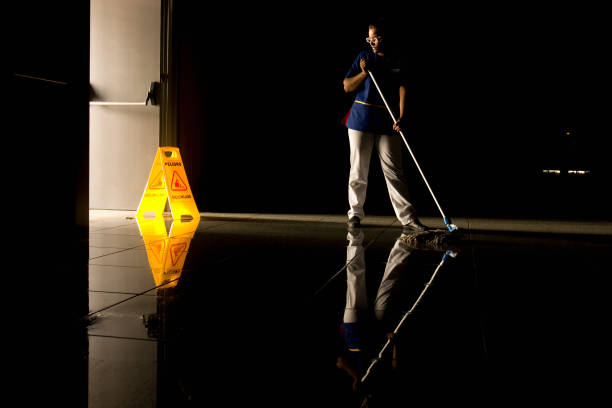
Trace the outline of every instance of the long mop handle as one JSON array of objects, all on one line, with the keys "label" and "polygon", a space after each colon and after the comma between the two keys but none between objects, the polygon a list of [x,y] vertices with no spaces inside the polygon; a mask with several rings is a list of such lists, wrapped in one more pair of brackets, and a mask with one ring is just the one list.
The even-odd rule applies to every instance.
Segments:
[{"label": "long mop handle", "polygon": [[[434,201],[438,208],[449,231],[453,231],[457,229],[457,226],[451,223],[450,219],[446,217],[436,197],[425,176],[402,131],[400,130],[399,132],[414,162],[432,196]],[[367,71],[371,78],[383,101],[394,123],[396,122],[396,119],[386,100],[371,71]]]}]

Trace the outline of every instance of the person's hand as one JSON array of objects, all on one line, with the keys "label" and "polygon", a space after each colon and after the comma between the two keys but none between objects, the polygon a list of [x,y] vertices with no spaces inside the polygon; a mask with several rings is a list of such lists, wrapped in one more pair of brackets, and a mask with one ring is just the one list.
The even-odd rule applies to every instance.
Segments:
[{"label": "person's hand", "polygon": [[360,67],[362,71],[363,72],[367,72],[368,67],[367,66],[368,61],[367,58],[361,58],[360,61]]},{"label": "person's hand", "polygon": [[399,132],[401,131],[401,123],[402,119],[401,117],[397,119],[393,126],[393,130]]}]

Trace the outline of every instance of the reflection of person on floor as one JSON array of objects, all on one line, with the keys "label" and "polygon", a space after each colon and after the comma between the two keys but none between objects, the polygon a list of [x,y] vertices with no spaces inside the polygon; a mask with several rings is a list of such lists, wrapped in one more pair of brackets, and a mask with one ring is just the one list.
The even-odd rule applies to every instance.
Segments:
[{"label": "reflection of person on floor", "polygon": [[353,380],[353,390],[358,391],[361,378],[364,374],[372,358],[376,357],[380,348],[388,338],[393,343],[392,362],[392,368],[397,368],[397,351],[389,307],[393,292],[405,268],[407,259],[411,254],[411,249],[398,238],[390,252],[381,282],[379,286],[374,304],[373,317],[368,308],[366,282],[365,252],[363,246],[364,233],[360,230],[353,230],[348,233],[347,238],[349,242],[347,249],[347,283],[346,302],[341,329],[345,345],[342,353],[337,360],[337,367],[346,372]]}]

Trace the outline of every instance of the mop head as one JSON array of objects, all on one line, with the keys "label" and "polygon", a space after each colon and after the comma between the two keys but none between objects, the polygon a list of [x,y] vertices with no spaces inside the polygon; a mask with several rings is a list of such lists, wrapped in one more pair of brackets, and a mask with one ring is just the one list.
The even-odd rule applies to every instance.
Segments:
[{"label": "mop head", "polygon": [[420,249],[446,250],[450,246],[457,241],[457,234],[451,232],[447,230],[439,230],[434,230],[419,232],[404,232],[400,238],[405,244],[413,248]]}]

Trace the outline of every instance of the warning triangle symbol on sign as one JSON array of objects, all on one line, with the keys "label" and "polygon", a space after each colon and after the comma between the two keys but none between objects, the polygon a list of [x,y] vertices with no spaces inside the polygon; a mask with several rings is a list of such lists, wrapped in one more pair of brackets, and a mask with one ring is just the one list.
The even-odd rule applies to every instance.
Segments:
[{"label": "warning triangle symbol on sign", "polygon": [[156,176],[152,178],[150,183],[149,186],[150,189],[163,189],[164,187],[164,182],[163,177],[161,169],[156,175]]},{"label": "warning triangle symbol on sign", "polygon": [[176,171],[175,170],[172,177],[171,188],[174,191],[185,191],[187,190],[187,186],[185,182],[184,182]]},{"label": "warning triangle symbol on sign", "polygon": [[181,243],[173,244],[170,248],[170,252],[171,256],[172,264],[174,267],[176,265],[187,246],[185,242]]},{"label": "warning triangle symbol on sign", "polygon": [[164,241],[157,241],[149,244],[152,253],[155,257],[158,262],[162,264],[162,253],[164,245]]}]

